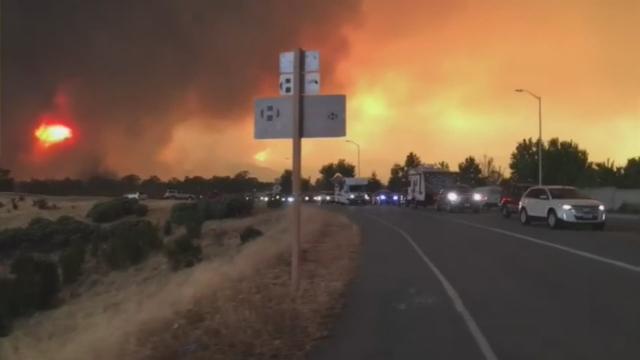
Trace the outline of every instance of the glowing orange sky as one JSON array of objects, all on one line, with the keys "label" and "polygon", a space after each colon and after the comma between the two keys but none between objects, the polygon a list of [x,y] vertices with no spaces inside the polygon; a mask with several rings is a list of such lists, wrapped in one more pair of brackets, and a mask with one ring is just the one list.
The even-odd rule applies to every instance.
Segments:
[{"label": "glowing orange sky", "polygon": [[[574,139],[589,152],[591,161],[611,159],[622,165],[629,157],[640,156],[640,2],[635,0],[607,2],[603,1],[508,1],[401,1],[367,0],[364,6],[364,15],[348,31],[350,47],[333,80],[322,84],[324,93],[347,93],[348,106],[348,138],[361,144],[363,176],[375,170],[386,182],[392,162],[401,162],[408,151],[416,151],[425,162],[448,161],[453,167],[467,156],[493,156],[508,174],[508,158],[517,141],[526,137],[537,137],[537,102],[527,95],[515,93],[512,89],[524,87],[543,96],[543,138]],[[221,129],[203,127],[203,121],[186,122],[174,130],[172,141],[158,156],[175,175],[229,173],[245,168],[267,180],[290,165],[290,141],[253,141],[251,113],[238,126]],[[342,139],[305,140],[303,146],[303,175],[315,177],[322,164],[341,158],[356,162],[356,149]],[[276,94],[277,86],[274,82],[271,94]],[[278,59],[273,59],[275,73]]]}]

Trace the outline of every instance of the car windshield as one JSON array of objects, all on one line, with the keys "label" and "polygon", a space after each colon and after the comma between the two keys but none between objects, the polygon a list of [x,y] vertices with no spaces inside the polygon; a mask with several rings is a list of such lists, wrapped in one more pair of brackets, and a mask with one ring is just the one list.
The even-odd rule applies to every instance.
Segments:
[{"label": "car windshield", "polygon": [[548,189],[552,199],[591,199],[587,195],[582,194],[574,188],[550,188]]},{"label": "car windshield", "polygon": [[462,185],[458,186],[457,186],[450,190],[455,191],[461,193],[468,193],[472,191],[472,190],[470,187]]},{"label": "car windshield", "polygon": [[366,186],[364,185],[350,185],[349,187],[349,191],[352,192],[364,192]]}]

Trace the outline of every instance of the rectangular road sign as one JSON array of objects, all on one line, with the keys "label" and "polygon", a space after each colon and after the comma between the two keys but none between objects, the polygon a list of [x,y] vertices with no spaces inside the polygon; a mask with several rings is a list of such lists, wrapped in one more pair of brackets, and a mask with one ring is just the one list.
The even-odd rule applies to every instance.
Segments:
[{"label": "rectangular road sign", "polygon": [[308,73],[304,73],[304,85],[303,94],[308,95],[318,95],[320,91],[320,72],[310,72]]},{"label": "rectangular road sign", "polygon": [[320,58],[319,51],[305,51],[304,54],[305,59],[304,60],[304,67],[301,71],[308,72],[319,72],[320,70]]},{"label": "rectangular road sign", "polygon": [[302,138],[319,138],[342,137],[346,135],[346,95],[312,95],[303,97],[303,110],[304,116]]},{"label": "rectangular road sign", "polygon": [[[346,136],[346,95],[317,95],[315,96],[303,96],[303,115],[302,138],[318,138],[341,137]],[[258,99],[255,103],[255,114],[254,139],[290,139],[293,135],[293,97],[282,97]]]},{"label": "rectangular road sign", "polygon": [[254,139],[283,139],[292,138],[293,102],[293,97],[289,96],[272,98],[265,98],[256,100],[255,105]]},{"label": "rectangular road sign", "polygon": [[294,53],[295,52],[292,51],[288,52],[284,52],[280,53],[279,62],[279,69],[281,74],[289,73],[293,73],[294,71]]}]

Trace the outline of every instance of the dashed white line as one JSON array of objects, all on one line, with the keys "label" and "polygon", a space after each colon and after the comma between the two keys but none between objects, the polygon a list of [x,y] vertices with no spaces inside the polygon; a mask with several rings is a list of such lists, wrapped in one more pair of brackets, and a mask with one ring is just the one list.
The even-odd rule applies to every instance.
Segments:
[{"label": "dashed white line", "polygon": [[463,220],[450,218],[450,221],[461,223],[470,226],[495,232],[525,240],[541,245],[550,247],[571,253],[580,256],[612,265],[621,268],[637,272],[640,272],[640,267],[604,257],[587,252],[552,243],[525,235],[501,229],[483,225]]},{"label": "dashed white line", "polygon": [[458,293],[434,264],[424,253],[421,249],[406,232],[392,224],[376,216],[367,214],[368,216],[393,229],[402,235],[414,249],[419,256],[427,265],[436,276],[443,286],[447,294],[450,298],[456,310],[462,317],[476,343],[486,360],[497,360],[497,357],[486,338],[473,318],[470,313],[464,305]]}]

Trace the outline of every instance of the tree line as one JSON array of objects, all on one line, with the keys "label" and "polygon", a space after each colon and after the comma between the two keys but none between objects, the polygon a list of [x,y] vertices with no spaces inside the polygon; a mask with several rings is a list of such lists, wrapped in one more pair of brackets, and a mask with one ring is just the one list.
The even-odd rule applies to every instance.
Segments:
[{"label": "tree line", "polygon": [[[168,189],[175,189],[183,192],[209,196],[219,193],[244,193],[270,191],[275,183],[279,184],[282,193],[288,194],[292,193],[292,172],[288,168],[272,182],[264,182],[250,175],[248,171],[241,171],[232,176],[216,176],[205,178],[200,176],[186,177],[182,180],[174,178],[164,181],[155,175],[145,179],[133,174],[119,178],[101,175],[93,176],[87,179],[33,179],[26,181],[16,181],[11,178],[9,169],[0,169],[0,191],[10,191],[54,195],[81,195],[118,196],[126,192],[141,191],[158,198]],[[640,188],[640,156],[631,158],[623,165],[617,165],[613,161],[595,162],[589,161],[588,152],[573,141],[567,141],[554,138],[542,143],[543,179],[544,184],[566,185],[582,187],[595,187],[612,186],[622,188]],[[529,183],[537,183],[538,173],[538,142],[530,138],[519,141],[510,156],[509,166],[510,176],[506,176],[491,157],[480,160],[473,156],[468,156],[453,169],[444,161],[435,162],[432,166],[449,171],[457,171],[460,182],[474,187],[492,184],[498,185],[506,182]],[[325,164],[318,171],[320,176],[313,182],[308,178],[302,178],[302,192],[331,191],[334,187],[332,180],[337,173],[345,177],[355,177],[356,167],[342,158],[337,161]],[[409,152],[402,163],[395,163],[390,170],[386,188],[395,192],[403,192],[408,186],[408,175],[409,169],[425,164],[417,153]],[[367,190],[372,193],[386,187],[374,171],[368,178]]]},{"label": "tree line", "polygon": [[232,176],[214,176],[207,178],[200,176],[186,177],[182,179],[173,178],[166,180],[162,180],[157,176],[153,176],[143,179],[138,175],[130,174],[119,178],[107,175],[95,175],[85,179],[74,179],[70,178],[58,179],[34,179],[19,181],[12,179],[8,170],[0,169],[0,191],[12,191],[37,194],[66,196],[73,195],[100,196],[119,196],[125,193],[140,191],[145,193],[152,197],[161,197],[169,189],[174,189],[186,193],[201,195],[210,197],[219,194],[234,194],[255,192],[270,190],[273,186],[273,182],[264,182],[250,175],[248,171],[241,171]]}]

